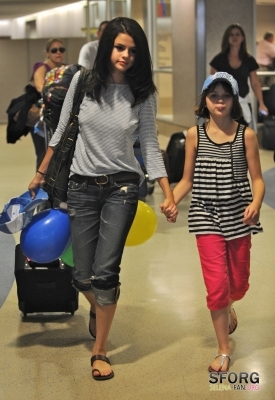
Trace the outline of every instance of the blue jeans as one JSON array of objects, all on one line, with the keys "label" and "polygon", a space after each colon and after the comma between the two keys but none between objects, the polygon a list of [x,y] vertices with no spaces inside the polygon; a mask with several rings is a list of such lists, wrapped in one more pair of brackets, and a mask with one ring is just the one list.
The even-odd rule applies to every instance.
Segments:
[{"label": "blue jeans", "polygon": [[90,184],[88,178],[83,182],[78,182],[74,180],[75,174],[70,179],[68,186],[68,211],[70,216],[71,226],[72,244],[74,263],[73,275],[74,285],[79,292],[89,292],[94,291],[93,287],[100,290],[108,290],[116,287],[120,284],[119,279],[120,265],[126,239],[136,213],[138,200],[139,179],[130,179],[127,181],[113,182],[113,184],[103,185]]}]

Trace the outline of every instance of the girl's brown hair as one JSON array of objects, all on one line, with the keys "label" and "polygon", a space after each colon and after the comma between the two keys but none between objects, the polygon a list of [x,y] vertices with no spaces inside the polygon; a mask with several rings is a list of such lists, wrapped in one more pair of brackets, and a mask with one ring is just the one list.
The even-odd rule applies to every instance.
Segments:
[{"label": "girl's brown hair", "polygon": [[198,103],[195,109],[195,115],[200,118],[204,118],[208,119],[210,118],[210,114],[208,109],[206,106],[206,98],[209,93],[213,92],[218,85],[222,85],[222,86],[226,92],[230,94],[233,98],[233,104],[231,112],[231,118],[235,120],[237,120],[243,115],[241,106],[239,102],[238,95],[234,95],[231,86],[227,83],[223,81],[217,81],[219,82],[215,82],[208,87],[208,89],[204,90],[201,95],[199,99]]}]

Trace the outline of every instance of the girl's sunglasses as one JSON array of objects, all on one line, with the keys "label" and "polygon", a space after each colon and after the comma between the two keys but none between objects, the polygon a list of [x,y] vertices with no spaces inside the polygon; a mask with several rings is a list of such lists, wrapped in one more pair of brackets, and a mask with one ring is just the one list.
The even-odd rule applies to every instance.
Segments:
[{"label": "girl's sunglasses", "polygon": [[60,48],[54,48],[50,49],[50,52],[53,54],[57,53],[59,51],[61,53],[63,53],[67,50],[63,47],[58,47]]}]

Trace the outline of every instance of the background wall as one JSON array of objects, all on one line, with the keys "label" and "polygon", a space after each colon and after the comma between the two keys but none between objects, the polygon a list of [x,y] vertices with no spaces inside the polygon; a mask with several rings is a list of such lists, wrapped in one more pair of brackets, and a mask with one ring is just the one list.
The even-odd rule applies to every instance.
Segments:
[{"label": "background wall", "polygon": [[195,117],[193,112],[196,95],[196,59],[195,55],[196,51],[196,42],[195,38],[196,26],[195,20],[196,5],[194,0],[183,0],[185,1],[172,0],[171,2],[173,21],[172,42],[173,40],[173,112],[174,114],[173,123],[187,127],[195,124]]}]

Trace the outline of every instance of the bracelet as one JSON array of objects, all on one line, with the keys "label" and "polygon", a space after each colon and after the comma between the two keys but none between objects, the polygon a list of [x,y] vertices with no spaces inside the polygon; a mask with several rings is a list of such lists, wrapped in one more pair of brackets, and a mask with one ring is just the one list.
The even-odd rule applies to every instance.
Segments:
[{"label": "bracelet", "polygon": [[42,174],[40,175],[46,176],[46,174],[38,170],[37,169],[37,173]]}]

